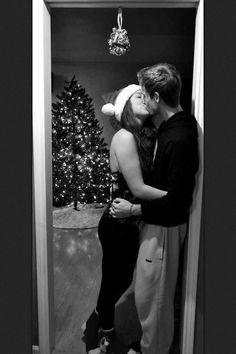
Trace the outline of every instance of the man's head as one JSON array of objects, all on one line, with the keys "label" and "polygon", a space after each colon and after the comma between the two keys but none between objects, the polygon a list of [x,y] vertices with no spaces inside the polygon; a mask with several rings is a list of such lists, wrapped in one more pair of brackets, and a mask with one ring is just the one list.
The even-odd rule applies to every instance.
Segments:
[{"label": "man's head", "polygon": [[171,109],[175,109],[179,106],[180,102],[180,96],[181,88],[182,84],[180,75],[174,66],[166,63],[161,63],[153,66],[144,68],[140,70],[137,74],[138,80],[144,94],[144,101],[150,114],[154,115],[159,113],[161,105],[169,106]]}]

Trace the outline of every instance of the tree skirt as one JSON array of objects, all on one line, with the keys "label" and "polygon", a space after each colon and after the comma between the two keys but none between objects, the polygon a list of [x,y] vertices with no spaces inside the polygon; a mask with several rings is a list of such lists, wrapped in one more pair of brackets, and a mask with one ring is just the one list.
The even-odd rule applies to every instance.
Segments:
[{"label": "tree skirt", "polygon": [[74,210],[73,206],[66,207],[60,208],[55,208],[53,211],[53,227],[57,228],[74,229],[82,229],[93,228],[97,227],[100,219],[107,205],[102,205],[94,203],[95,204],[84,204],[82,205],[78,204],[78,210]]}]

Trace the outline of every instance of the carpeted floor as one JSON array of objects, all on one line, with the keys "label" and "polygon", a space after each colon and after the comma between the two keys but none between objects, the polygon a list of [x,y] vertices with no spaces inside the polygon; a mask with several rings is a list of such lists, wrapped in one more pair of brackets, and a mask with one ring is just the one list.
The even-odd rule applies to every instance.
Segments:
[{"label": "carpeted floor", "polygon": [[[81,330],[82,324],[88,317],[95,306],[100,285],[101,277],[101,260],[102,256],[101,247],[97,235],[97,228],[75,230],[71,229],[58,229],[54,228],[54,284],[55,306],[55,354],[63,353],[72,354],[70,353],[85,354],[85,344],[83,341],[83,334]],[[122,354],[126,352],[126,347],[117,339],[116,347],[117,353]]]},{"label": "carpeted floor", "polygon": [[55,350],[69,353],[75,352],[81,354],[85,353],[83,340],[81,340],[82,336],[81,325],[87,318],[95,305],[96,299],[100,284],[101,274],[100,264],[101,262],[101,250],[97,236],[97,229],[78,230],[66,229],[58,229],[54,228],[54,284],[55,306]]},{"label": "carpeted floor", "polygon": [[78,204],[76,211],[73,206],[58,208],[54,208],[53,213],[53,225],[55,228],[72,229],[85,229],[97,227],[99,221],[107,205],[92,203],[94,204]]},{"label": "carpeted floor", "polygon": [[[102,253],[101,248],[97,234],[97,228],[83,229],[64,229],[54,228],[54,280],[55,302],[55,349],[54,354],[85,354],[85,345],[82,339],[83,335],[81,330],[81,326],[88,317],[95,306],[101,279],[101,265]],[[119,341],[116,342],[116,354],[124,354],[127,350],[126,346]],[[177,331],[174,345],[171,354],[178,354],[178,331]],[[133,317],[125,318],[126,326],[132,326]],[[118,322],[122,322],[122,318],[118,316]],[[177,317],[177,328],[179,323],[178,315]]]}]

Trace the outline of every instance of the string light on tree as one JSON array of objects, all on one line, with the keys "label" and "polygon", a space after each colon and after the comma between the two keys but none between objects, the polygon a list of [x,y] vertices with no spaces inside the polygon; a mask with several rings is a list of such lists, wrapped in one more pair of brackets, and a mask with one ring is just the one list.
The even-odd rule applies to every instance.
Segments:
[{"label": "string light on tree", "polygon": [[92,99],[88,97],[83,87],[77,83],[75,75],[70,82],[65,82],[67,84],[61,94],[56,96],[60,101],[53,103],[52,116],[52,144],[53,166],[53,200],[54,206],[66,206],[73,204],[75,209],[77,209],[77,203],[108,203],[110,195],[110,184],[109,153],[104,140],[101,136],[102,130],[96,117],[92,104]]}]

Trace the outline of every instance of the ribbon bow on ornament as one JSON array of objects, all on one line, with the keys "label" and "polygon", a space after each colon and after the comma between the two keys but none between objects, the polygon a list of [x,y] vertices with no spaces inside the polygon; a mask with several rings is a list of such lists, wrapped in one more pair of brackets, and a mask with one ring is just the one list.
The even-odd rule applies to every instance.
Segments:
[{"label": "ribbon bow on ornament", "polygon": [[126,51],[130,48],[130,45],[126,29],[122,29],[122,9],[120,8],[119,7],[117,20],[118,24],[118,28],[114,27],[111,34],[110,33],[110,37],[108,40],[110,54],[119,56],[124,55]]}]

